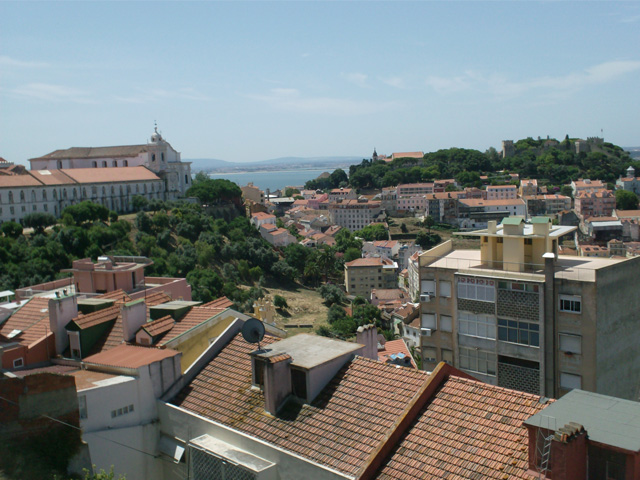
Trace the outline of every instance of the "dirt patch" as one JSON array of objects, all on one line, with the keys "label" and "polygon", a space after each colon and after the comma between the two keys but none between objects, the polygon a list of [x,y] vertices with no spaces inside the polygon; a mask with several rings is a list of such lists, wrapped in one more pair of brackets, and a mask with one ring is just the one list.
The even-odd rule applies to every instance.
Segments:
[{"label": "dirt patch", "polygon": [[[283,312],[276,310],[276,326],[285,329],[290,335],[294,335],[298,333],[309,333],[314,331],[317,327],[326,323],[328,309],[323,303],[322,298],[316,290],[310,289],[300,286],[285,289],[269,287],[265,289],[265,293],[273,299],[275,295],[279,295],[285,298],[288,304],[288,308]],[[291,325],[313,325],[313,327],[296,328],[292,328]]]}]

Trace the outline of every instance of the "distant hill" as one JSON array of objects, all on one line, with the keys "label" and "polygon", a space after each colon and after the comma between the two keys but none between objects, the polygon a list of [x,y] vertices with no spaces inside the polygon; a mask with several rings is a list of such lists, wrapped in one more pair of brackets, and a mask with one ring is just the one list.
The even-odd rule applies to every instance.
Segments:
[{"label": "distant hill", "polygon": [[361,157],[346,156],[342,157],[283,157],[252,162],[232,162],[216,159],[182,159],[185,161],[192,162],[192,172],[202,171],[224,173],[239,171],[279,170],[284,168],[291,169],[314,168],[312,169],[348,167],[348,165],[357,164],[363,161]]}]

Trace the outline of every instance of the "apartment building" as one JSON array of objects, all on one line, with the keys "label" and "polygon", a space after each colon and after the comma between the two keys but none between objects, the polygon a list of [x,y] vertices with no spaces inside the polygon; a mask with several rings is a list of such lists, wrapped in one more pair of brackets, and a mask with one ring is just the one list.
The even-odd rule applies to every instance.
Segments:
[{"label": "apartment building", "polygon": [[249,200],[257,204],[264,205],[265,203],[265,193],[257,187],[251,182],[248,185],[240,187],[242,192],[242,194],[245,200]]},{"label": "apartment building", "polygon": [[532,195],[524,196],[523,199],[526,202],[527,216],[555,215],[559,212],[569,210],[571,209],[571,198],[560,194],[542,194],[538,195]]},{"label": "apartment building", "polygon": [[494,200],[517,199],[517,187],[514,185],[491,185],[486,187],[486,200]]},{"label": "apartment building", "polygon": [[574,196],[575,202],[574,208],[577,214],[583,221],[590,217],[598,216],[607,217],[611,216],[616,204],[615,195],[610,190],[603,189],[596,191],[580,191]]},{"label": "apartment building", "polygon": [[534,217],[529,224],[519,217],[507,217],[500,226],[491,221],[487,229],[464,234],[479,237],[481,250],[453,250],[451,242],[446,242],[420,255],[421,344],[424,369],[431,370],[438,361],[446,361],[489,383],[548,396],[558,397],[575,388],[631,399],[637,397],[639,384],[637,374],[640,368],[640,332],[637,327],[637,313],[640,308],[640,298],[637,294],[637,271],[640,259],[615,259],[557,256],[560,238],[575,231],[576,227],[552,226],[548,217]]},{"label": "apartment building", "polygon": [[345,286],[348,295],[361,296],[370,299],[371,289],[393,289],[397,287],[397,283],[398,267],[397,263],[387,258],[373,257],[369,258],[361,258],[345,263]]},{"label": "apartment building", "polygon": [[357,198],[357,194],[355,190],[350,188],[337,188],[331,190],[328,195],[328,199],[329,203],[334,203],[340,201],[340,200],[355,199]]},{"label": "apartment building", "polygon": [[430,216],[439,223],[448,223],[453,224],[457,223],[458,215],[458,199],[462,199],[467,198],[467,192],[441,192],[427,195],[426,200],[425,215]]},{"label": "apartment building", "polygon": [[581,192],[586,192],[590,193],[598,191],[604,189],[606,189],[606,185],[600,180],[580,179],[575,181],[571,181],[570,186],[571,186],[574,197]]},{"label": "apartment building", "polygon": [[380,202],[370,201],[366,199],[348,199],[329,204],[329,212],[332,223],[353,231],[359,230],[376,221],[382,212]]},{"label": "apartment building", "polygon": [[520,184],[518,192],[521,197],[534,195],[538,195],[538,184],[536,179],[523,179]]},{"label": "apartment building", "polygon": [[526,206],[524,200],[517,198],[512,199],[496,199],[492,200],[462,199],[458,200],[458,223],[460,227],[464,229],[473,228],[481,228],[486,227],[489,221],[497,221],[506,216],[513,215],[524,216],[526,213]]}]

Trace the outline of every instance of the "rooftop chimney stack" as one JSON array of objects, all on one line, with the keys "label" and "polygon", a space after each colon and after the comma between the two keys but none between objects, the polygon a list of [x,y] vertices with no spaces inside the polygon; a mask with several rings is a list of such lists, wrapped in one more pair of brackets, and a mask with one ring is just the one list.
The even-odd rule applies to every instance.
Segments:
[{"label": "rooftop chimney stack", "polygon": [[276,415],[292,392],[291,370],[289,365],[292,361],[291,355],[286,354],[281,354],[266,359],[264,366],[264,390],[265,410],[272,415]]},{"label": "rooftop chimney stack", "polygon": [[377,330],[374,324],[370,324],[359,327],[357,331],[356,342],[365,346],[362,355],[362,356],[369,359],[378,360],[378,351],[377,347],[378,343],[377,336]]},{"label": "rooftop chimney stack", "polygon": [[74,318],[78,316],[78,308],[76,295],[64,296],[61,298],[55,298],[49,299],[48,305],[49,315],[49,325],[50,331],[54,333],[56,346],[56,353],[61,354],[68,347],[69,343],[68,335],[65,329],[66,325]]},{"label": "rooftop chimney stack", "polygon": [[551,445],[550,462],[550,470],[548,477],[553,480],[581,480],[587,478],[587,433],[582,425],[571,422],[555,432]]},{"label": "rooftop chimney stack", "polygon": [[147,318],[147,310],[146,305],[143,299],[126,304],[122,306],[122,314],[123,336],[124,341],[129,342],[133,341],[136,333],[142,325],[146,324]]}]

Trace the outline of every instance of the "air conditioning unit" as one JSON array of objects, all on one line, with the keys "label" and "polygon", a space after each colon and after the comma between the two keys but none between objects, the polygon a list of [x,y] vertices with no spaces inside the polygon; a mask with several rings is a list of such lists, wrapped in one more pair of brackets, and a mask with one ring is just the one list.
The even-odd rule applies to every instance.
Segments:
[{"label": "air conditioning unit", "polygon": [[432,334],[432,329],[426,328],[421,328],[421,335],[424,336],[430,337]]},{"label": "air conditioning unit", "polygon": [[421,294],[420,297],[420,301],[423,302],[430,302],[430,299],[434,296],[431,294]]}]

